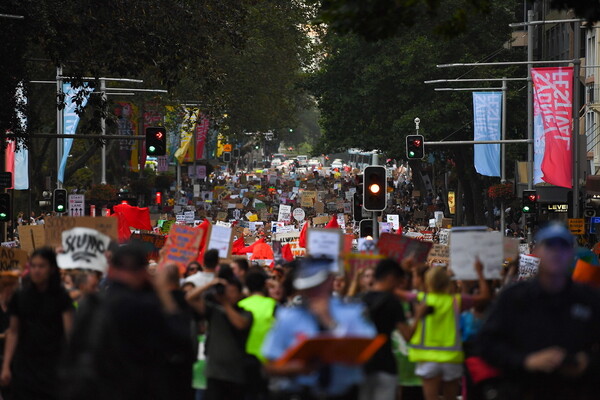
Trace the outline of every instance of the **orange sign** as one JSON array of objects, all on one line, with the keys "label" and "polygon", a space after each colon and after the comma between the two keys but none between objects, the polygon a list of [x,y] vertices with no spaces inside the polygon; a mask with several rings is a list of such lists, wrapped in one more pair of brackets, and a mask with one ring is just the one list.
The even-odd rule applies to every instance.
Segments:
[{"label": "orange sign", "polygon": [[226,152],[231,152],[232,150],[232,145],[230,144],[227,144],[223,145],[223,151]]}]

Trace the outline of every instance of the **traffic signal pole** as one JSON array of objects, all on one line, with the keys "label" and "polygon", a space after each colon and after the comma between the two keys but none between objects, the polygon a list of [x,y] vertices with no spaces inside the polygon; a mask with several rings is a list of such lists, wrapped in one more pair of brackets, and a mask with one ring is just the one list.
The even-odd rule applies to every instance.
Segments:
[{"label": "traffic signal pole", "polygon": [[[378,212],[373,210],[372,215],[373,237],[374,241],[379,239],[379,231],[378,216]],[[374,150],[372,157],[372,165],[379,165],[378,151]],[[362,190],[366,190],[368,189],[364,189]]]},{"label": "traffic signal pole", "polygon": [[[103,139],[101,150],[101,184],[107,184],[106,175],[106,145]],[[103,105],[106,101],[106,80],[101,78],[100,81],[100,87]],[[102,136],[106,135],[106,122],[104,114],[102,112],[100,121],[101,133]]]}]

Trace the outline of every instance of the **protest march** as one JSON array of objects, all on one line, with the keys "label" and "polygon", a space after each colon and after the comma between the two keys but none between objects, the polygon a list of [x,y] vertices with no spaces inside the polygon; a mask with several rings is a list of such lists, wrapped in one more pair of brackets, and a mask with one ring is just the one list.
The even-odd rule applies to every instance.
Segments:
[{"label": "protest march", "polygon": [[122,202],[99,217],[48,215],[42,224],[18,225],[13,240],[0,246],[3,362],[0,379],[2,399],[399,399],[564,398],[584,398],[595,390],[594,375],[600,335],[599,264],[594,252],[577,250],[573,235],[560,224],[538,230],[533,248],[523,238],[509,237],[486,227],[454,227],[430,192],[424,196],[414,189],[404,166],[390,168],[386,207],[367,231],[355,214],[365,182],[362,172],[352,168],[272,169],[208,176],[189,198],[183,196],[157,213]]}]

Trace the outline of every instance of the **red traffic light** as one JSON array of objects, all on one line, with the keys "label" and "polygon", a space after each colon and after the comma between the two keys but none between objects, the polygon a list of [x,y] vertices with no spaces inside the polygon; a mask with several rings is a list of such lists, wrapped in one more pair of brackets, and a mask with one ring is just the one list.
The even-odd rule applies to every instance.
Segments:
[{"label": "red traffic light", "polygon": [[162,131],[157,131],[155,135],[156,138],[159,139],[159,140],[163,138],[164,134]]},{"label": "red traffic light", "polygon": [[537,195],[533,194],[532,194],[528,196],[528,199],[532,202],[538,201],[537,200]]},{"label": "red traffic light", "polygon": [[416,147],[420,147],[422,143],[422,141],[417,139],[418,140],[413,140],[413,145]]}]

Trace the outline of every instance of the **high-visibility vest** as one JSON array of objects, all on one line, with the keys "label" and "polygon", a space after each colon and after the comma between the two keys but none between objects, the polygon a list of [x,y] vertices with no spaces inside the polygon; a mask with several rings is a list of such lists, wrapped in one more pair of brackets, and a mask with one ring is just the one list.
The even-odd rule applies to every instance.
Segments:
[{"label": "high-visibility vest", "polygon": [[430,293],[419,293],[417,299],[433,307],[433,313],[426,315],[418,324],[415,333],[410,341],[409,359],[412,362],[462,363],[464,359],[460,330],[460,308],[461,298],[459,294],[455,295]]}]

